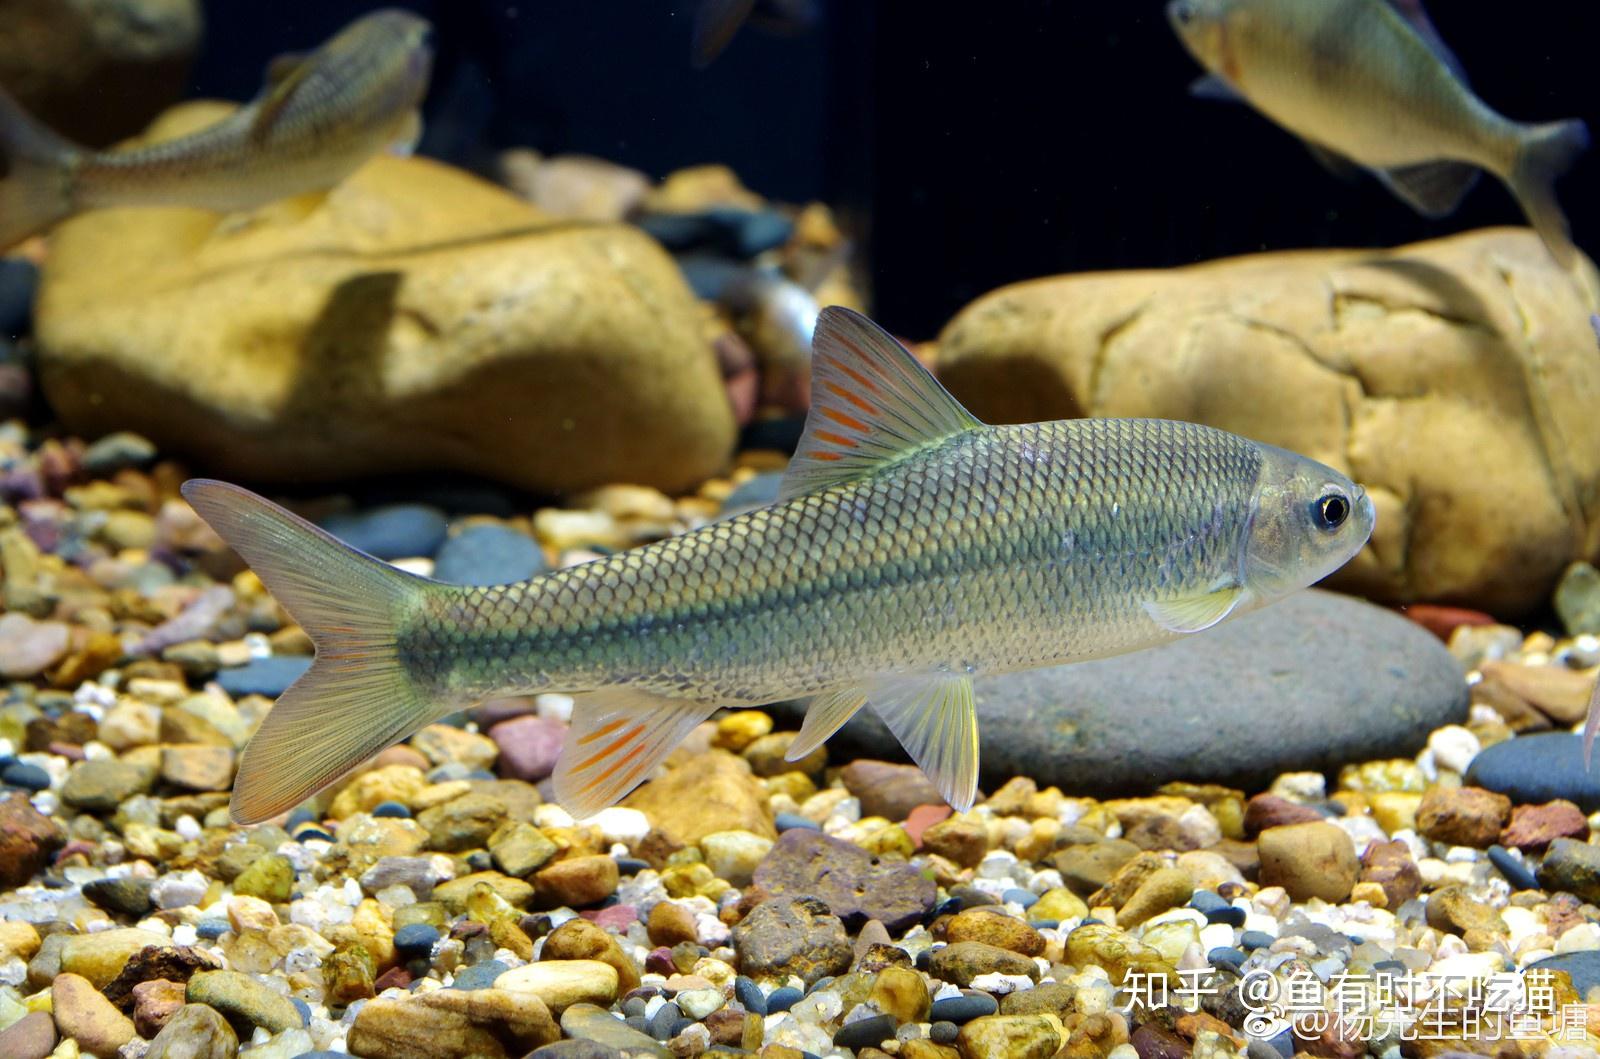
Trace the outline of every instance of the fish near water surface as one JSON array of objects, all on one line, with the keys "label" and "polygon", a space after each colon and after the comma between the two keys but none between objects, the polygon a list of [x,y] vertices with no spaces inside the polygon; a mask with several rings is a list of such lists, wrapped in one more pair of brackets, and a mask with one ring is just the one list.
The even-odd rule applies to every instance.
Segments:
[{"label": "fish near water surface", "polygon": [[1241,99],[1301,139],[1332,169],[1366,168],[1422,215],[1439,218],[1453,211],[1484,169],[1504,182],[1559,264],[1571,270],[1577,256],[1553,183],[1589,145],[1588,128],[1578,119],[1531,125],[1506,119],[1479,99],[1467,85],[1458,61],[1442,43],[1418,0],[1171,0],[1167,8],[1171,24],[1186,47],[1211,74],[1195,84],[1196,94]]},{"label": "fish near water surface", "polygon": [[194,480],[183,487],[190,504],[246,561],[317,645],[315,666],[281,696],[244,752],[230,808],[236,822],[254,823],[287,811],[375,753],[445,715],[489,697],[554,691],[575,695],[573,723],[553,777],[558,801],[578,818],[618,801],[714,710],[813,696],[790,760],[809,754],[863,705],[870,704],[954,807],[969,808],[977,792],[978,738],[972,679],[979,675],[1119,654],[1192,633],[1321,580],[1360,550],[1373,528],[1373,507],[1362,490],[1334,470],[1295,454],[1205,426],[1161,420],[1083,420],[987,427],[965,411],[899,343],[858,313],[832,306],[819,316],[812,362],[814,397],[805,432],[776,504],[518,584],[477,589],[429,582],[364,555],[260,497],[221,482]]},{"label": "fish near water surface", "polygon": [[784,35],[793,35],[809,29],[819,18],[817,0],[701,0],[693,21],[691,62],[697,68],[704,69],[724,50],[747,21],[769,32]]},{"label": "fish near water surface", "polygon": [[134,206],[187,206],[227,212],[254,209],[274,200],[324,192],[334,187],[374,155],[392,147],[409,149],[420,134],[419,104],[426,91],[431,60],[428,22],[403,10],[382,10],[358,19],[305,58],[288,57],[274,63],[262,95],[218,123],[180,138],[147,146],[96,152],[73,144],[37,122],[6,93],[0,93],[0,250],[77,213],[89,209]]}]

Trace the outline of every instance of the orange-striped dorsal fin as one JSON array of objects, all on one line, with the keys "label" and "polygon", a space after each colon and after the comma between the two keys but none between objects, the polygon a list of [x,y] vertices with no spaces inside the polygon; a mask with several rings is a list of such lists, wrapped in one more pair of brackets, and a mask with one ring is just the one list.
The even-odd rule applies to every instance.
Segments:
[{"label": "orange-striped dorsal fin", "polygon": [[718,704],[657,695],[647,691],[619,686],[577,695],[572,724],[553,775],[557,802],[579,820],[614,804],[654,772],[669,753],[718,708]]},{"label": "orange-striped dorsal fin", "polygon": [[843,307],[831,306],[821,311],[813,336],[812,373],[812,403],[802,439],[782,483],[779,497],[787,499],[857,478],[920,449],[983,425],[954,399],[904,346],[867,318]]}]

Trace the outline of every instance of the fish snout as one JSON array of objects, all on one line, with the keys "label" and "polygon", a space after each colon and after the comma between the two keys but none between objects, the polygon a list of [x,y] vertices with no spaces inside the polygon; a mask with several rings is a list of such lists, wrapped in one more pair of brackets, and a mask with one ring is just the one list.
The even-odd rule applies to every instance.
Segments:
[{"label": "fish snout", "polygon": [[1175,28],[1180,30],[1190,27],[1197,17],[1198,10],[1194,0],[1170,0],[1166,8],[1169,20]]}]

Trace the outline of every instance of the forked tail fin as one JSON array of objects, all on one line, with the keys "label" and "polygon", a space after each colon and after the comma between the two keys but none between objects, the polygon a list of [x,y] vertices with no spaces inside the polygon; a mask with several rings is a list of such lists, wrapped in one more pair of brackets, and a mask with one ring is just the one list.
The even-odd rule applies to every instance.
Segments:
[{"label": "forked tail fin", "polygon": [[0,250],[5,250],[73,213],[72,187],[73,171],[83,151],[34,119],[4,90],[0,89],[0,193]]},{"label": "forked tail fin", "polygon": [[401,663],[397,646],[398,631],[432,591],[445,589],[357,551],[312,524],[246,490],[214,480],[190,480],[181,489],[188,502],[251,567],[273,595],[306,631],[317,649],[313,667],[281,695],[243,754],[230,805],[232,820],[242,824],[257,823],[286,812],[368,758],[447,712],[449,707],[418,687]]},{"label": "forked tail fin", "polygon": [[1555,183],[1588,147],[1590,139],[1586,125],[1579,119],[1532,126],[1522,138],[1508,183],[1533,228],[1537,231],[1556,260],[1563,268],[1572,269],[1577,259],[1577,251],[1571,240],[1568,223],[1555,194]]}]

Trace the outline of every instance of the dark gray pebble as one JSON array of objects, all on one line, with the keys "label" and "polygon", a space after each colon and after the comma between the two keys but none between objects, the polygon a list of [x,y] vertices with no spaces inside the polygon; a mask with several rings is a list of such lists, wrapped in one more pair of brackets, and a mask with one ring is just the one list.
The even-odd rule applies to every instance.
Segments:
[{"label": "dark gray pebble", "polygon": [[482,587],[507,584],[528,579],[549,569],[543,551],[531,537],[509,527],[491,524],[471,526],[448,538],[439,548],[433,575],[435,579],[453,584]]},{"label": "dark gray pebble", "polygon": [[956,997],[951,997],[936,1001],[932,1005],[928,1019],[933,1022],[945,1022],[959,1025],[977,1018],[995,1014],[998,1010],[998,1003],[991,995],[980,992],[968,992]]},{"label": "dark gray pebble", "polygon": [[995,896],[974,886],[963,884],[950,889],[951,898],[959,902],[961,909],[998,905],[999,901]]},{"label": "dark gray pebble", "polygon": [[734,991],[735,998],[746,1011],[757,1015],[764,1016],[768,1013],[766,997],[755,982],[748,977],[740,976],[735,980]]},{"label": "dark gray pebble", "polygon": [[858,1020],[843,1027],[834,1034],[833,1043],[838,1047],[858,1049],[870,1046],[874,1047],[893,1037],[897,1028],[897,1020],[891,1015],[880,1015]]},{"label": "dark gray pebble", "polygon": [[767,997],[767,1014],[774,1014],[787,1011],[805,995],[800,990],[792,987],[785,986],[772,991]]},{"label": "dark gray pebble", "polygon": [[1252,930],[1241,933],[1239,945],[1246,951],[1250,951],[1271,946],[1276,939],[1271,934],[1257,930]]},{"label": "dark gray pebble", "polygon": [[451,988],[463,990],[483,989],[492,987],[495,980],[509,969],[503,962],[496,960],[489,960],[469,967],[457,973]]},{"label": "dark gray pebble", "polygon": [[1206,914],[1218,909],[1229,907],[1228,902],[1215,892],[1207,890],[1196,890],[1189,902],[1189,907]]},{"label": "dark gray pebble", "polygon": [[39,766],[19,761],[15,761],[0,770],[0,783],[30,791],[41,791],[49,788],[51,782],[49,773]]},{"label": "dark gray pebble", "polygon": [[1236,928],[1242,927],[1246,919],[1246,913],[1244,909],[1229,905],[1222,908],[1211,910],[1205,913],[1208,923],[1221,923]]},{"label": "dark gray pebble", "polygon": [[620,875],[625,876],[637,875],[641,871],[647,870],[650,866],[648,862],[637,858],[617,857],[616,861],[618,869]]},{"label": "dark gray pebble", "polygon": [[286,830],[291,833],[304,824],[313,822],[316,818],[310,810],[302,806],[294,809],[290,812],[284,825]]},{"label": "dark gray pebble", "polygon": [[648,1002],[645,997],[629,996],[622,1002],[621,1009],[625,1018],[644,1018]]},{"label": "dark gray pebble", "polygon": [[778,813],[774,821],[776,829],[780,832],[791,830],[804,830],[821,831],[820,825],[809,819],[792,813]]},{"label": "dark gray pebble", "polygon": [[662,1004],[648,1020],[649,1024],[647,1031],[654,1039],[664,1042],[670,1040],[681,1031],[681,1026],[689,1022],[675,1003],[669,1001]]},{"label": "dark gray pebble", "polygon": [[312,658],[308,656],[275,655],[264,658],[253,659],[244,665],[219,671],[215,679],[222,689],[235,698],[254,693],[275,699],[311,667]]},{"label": "dark gray pebble", "polygon": [[930,1027],[929,1036],[933,1042],[943,1044],[953,1044],[959,1035],[959,1027],[953,1023],[946,1021],[934,1021]]},{"label": "dark gray pebble", "polygon": [[1488,856],[1491,862],[1511,886],[1513,890],[1536,890],[1540,888],[1536,878],[1528,866],[1520,862],[1504,846],[1494,845],[1488,849]]},{"label": "dark gray pebble", "polygon": [[398,802],[392,801],[386,801],[377,805],[372,811],[371,815],[375,817],[400,818],[408,818],[413,815],[408,807]]},{"label": "dark gray pebble", "polygon": [[444,513],[434,506],[417,504],[395,504],[358,512],[333,515],[323,521],[322,527],[354,548],[381,559],[390,560],[417,557],[432,557],[445,539],[448,525]]},{"label": "dark gray pebble", "polygon": [[307,1002],[300,998],[295,996],[290,996],[289,1000],[295,1007],[300,1014],[302,1021],[302,1027],[308,1026],[312,1016],[312,1012]]},{"label": "dark gray pebble", "polygon": [[153,908],[150,896],[154,880],[125,876],[118,878],[104,878],[91,881],[83,885],[82,892],[84,897],[101,908],[134,917],[142,917]]},{"label": "dark gray pebble", "polygon": [[1212,949],[1207,955],[1208,962],[1215,966],[1230,966],[1234,968],[1240,967],[1246,958],[1246,953],[1237,948],[1224,946]]},{"label": "dark gray pebble", "polygon": [[1578,996],[1586,996],[1591,989],[1600,984],[1600,950],[1585,950],[1549,956],[1533,962],[1524,969],[1524,974],[1531,970],[1556,971],[1565,971],[1570,975],[1574,989]]},{"label": "dark gray pebble", "polygon": [[1564,731],[1523,735],[1487,747],[1474,757],[1465,778],[1466,783],[1506,795],[1519,804],[1540,804],[1557,799],[1571,800],[1587,813],[1600,810],[1600,784],[1595,783],[1584,767],[1581,736]]},{"label": "dark gray pebble", "polygon": [[88,446],[84,453],[83,460],[84,470],[97,477],[108,477],[123,469],[145,466],[156,458],[157,450],[154,444],[140,435],[131,432],[121,431],[103,436]]},{"label": "dark gray pebble", "polygon": [[433,947],[440,938],[440,930],[428,923],[413,923],[402,927],[394,933],[393,942],[397,950],[408,958],[416,958],[430,955]]}]

